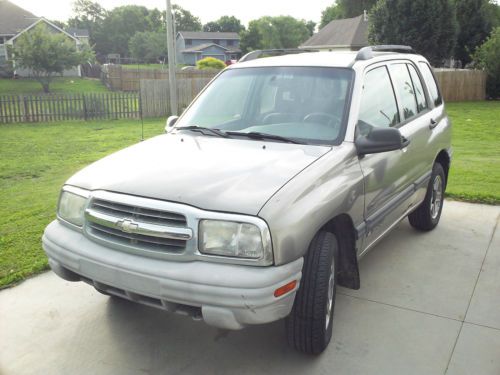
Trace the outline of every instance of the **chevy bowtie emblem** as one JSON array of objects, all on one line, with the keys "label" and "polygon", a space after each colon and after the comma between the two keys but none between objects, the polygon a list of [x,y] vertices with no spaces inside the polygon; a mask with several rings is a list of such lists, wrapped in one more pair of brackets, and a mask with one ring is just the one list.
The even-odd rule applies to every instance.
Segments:
[{"label": "chevy bowtie emblem", "polygon": [[128,233],[132,233],[136,231],[138,229],[139,225],[133,221],[128,219],[125,219],[118,221],[116,224],[117,227],[124,232]]}]

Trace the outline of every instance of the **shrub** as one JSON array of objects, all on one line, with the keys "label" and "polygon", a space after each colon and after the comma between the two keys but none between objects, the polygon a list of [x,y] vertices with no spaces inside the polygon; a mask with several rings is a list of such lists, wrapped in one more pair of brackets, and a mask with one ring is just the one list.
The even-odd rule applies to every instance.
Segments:
[{"label": "shrub", "polygon": [[500,98],[500,27],[496,27],[492,32],[488,39],[479,47],[478,47],[473,55],[473,60],[475,67],[485,70],[488,74],[487,89],[487,94],[492,98]]},{"label": "shrub", "polygon": [[206,57],[196,62],[196,65],[198,69],[213,69],[220,70],[225,68],[226,64],[222,61],[218,59],[211,57]]}]

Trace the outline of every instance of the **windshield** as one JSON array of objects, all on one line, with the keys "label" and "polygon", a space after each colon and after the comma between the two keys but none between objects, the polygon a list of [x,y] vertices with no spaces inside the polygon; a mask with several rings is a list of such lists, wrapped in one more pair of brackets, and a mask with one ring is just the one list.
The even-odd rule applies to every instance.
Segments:
[{"label": "windshield", "polygon": [[214,81],[182,116],[176,127],[194,126],[218,129],[232,134],[239,133],[266,134],[283,137],[306,143],[327,144],[339,143],[343,135],[344,115],[353,74],[351,69],[314,67],[266,67],[264,68],[250,68],[230,69],[224,72]]}]

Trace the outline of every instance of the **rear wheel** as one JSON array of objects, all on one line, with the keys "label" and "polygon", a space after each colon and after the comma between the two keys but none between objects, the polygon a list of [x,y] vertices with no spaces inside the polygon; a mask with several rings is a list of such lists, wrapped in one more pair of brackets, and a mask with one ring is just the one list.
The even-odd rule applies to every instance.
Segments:
[{"label": "rear wheel", "polygon": [[440,163],[435,163],[433,169],[431,177],[424,200],[418,208],[408,216],[410,224],[415,228],[424,231],[429,231],[435,228],[439,222],[444,202],[444,194],[446,183],[446,179],[443,167]]},{"label": "rear wheel", "polygon": [[305,257],[300,288],[297,292],[291,314],[286,319],[286,326],[288,343],[297,350],[309,354],[318,354],[324,351],[331,340],[333,315],[336,292],[336,264],[335,260],[338,249],[338,243],[335,234],[321,230],[314,238]]}]

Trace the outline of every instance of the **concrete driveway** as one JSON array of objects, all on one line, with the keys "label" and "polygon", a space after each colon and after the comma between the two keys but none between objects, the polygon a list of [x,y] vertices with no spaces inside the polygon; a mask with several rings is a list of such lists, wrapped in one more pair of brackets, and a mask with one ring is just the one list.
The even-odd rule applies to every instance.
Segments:
[{"label": "concrete driveway", "polygon": [[183,317],[103,296],[85,284],[65,282],[49,272],[27,281],[16,287],[0,291],[0,371],[1,375],[42,374],[300,374],[491,374],[500,375],[500,230],[499,225],[500,207],[468,204],[446,201],[442,220],[437,230],[425,234],[414,231],[405,221],[361,261],[361,288],[358,292],[340,288],[337,298],[332,342],[325,353],[317,357],[306,356],[295,352],[286,346],[283,321],[235,332],[221,331]]}]

